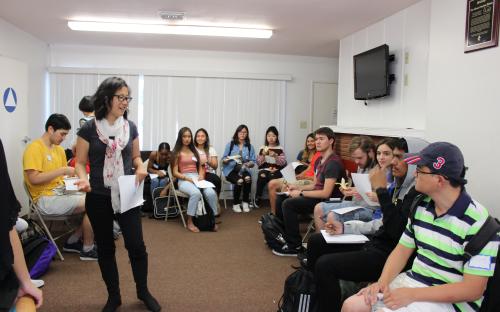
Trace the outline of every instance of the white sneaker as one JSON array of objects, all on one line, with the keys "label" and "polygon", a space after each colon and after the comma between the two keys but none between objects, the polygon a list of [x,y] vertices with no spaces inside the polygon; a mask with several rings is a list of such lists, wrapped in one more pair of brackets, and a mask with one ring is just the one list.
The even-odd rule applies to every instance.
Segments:
[{"label": "white sneaker", "polygon": [[242,202],[242,206],[243,212],[247,213],[250,212],[249,205],[247,202]]},{"label": "white sneaker", "polygon": [[237,204],[233,205],[233,208],[232,208],[235,213],[241,213],[242,211],[240,205],[241,204]]},{"label": "white sneaker", "polygon": [[42,280],[36,280],[32,279],[31,281],[33,285],[34,285],[38,288],[40,288],[44,286],[44,281]]}]

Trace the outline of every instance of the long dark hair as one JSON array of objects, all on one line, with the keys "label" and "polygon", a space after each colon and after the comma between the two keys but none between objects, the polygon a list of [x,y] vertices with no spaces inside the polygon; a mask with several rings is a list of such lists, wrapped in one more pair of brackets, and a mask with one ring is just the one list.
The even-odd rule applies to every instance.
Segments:
[{"label": "long dark hair", "polygon": [[250,140],[249,131],[247,126],[243,124],[242,124],[238,126],[233,136],[233,144],[235,145],[239,145],[238,132],[239,132],[244,129],[246,129],[247,133],[247,136],[245,140],[244,146],[246,146],[249,150],[250,148]]},{"label": "long dark hair", "polygon": [[178,134],[173,152],[172,162],[172,166],[174,166],[178,161],[178,157],[183,146],[182,139],[183,134],[187,131],[188,131],[191,137],[191,141],[188,147],[191,150],[195,157],[197,161],[197,167],[200,167],[201,162],[200,161],[199,155],[194,145],[194,142],[192,132],[189,127],[183,127],[179,130]]},{"label": "long dark hair", "polygon": [[312,154],[316,153],[316,146],[311,152],[308,148],[307,143],[308,138],[312,138],[314,141],[315,139],[314,133],[309,133],[306,138],[305,142],[305,146],[302,155],[302,161],[304,161],[309,162],[309,158],[311,155]]},{"label": "long dark hair", "polygon": [[[93,103],[95,111],[95,117],[97,120],[101,120],[106,117],[110,110],[111,110],[112,100],[118,90],[124,87],[128,88],[129,95],[130,97],[131,91],[126,82],[122,78],[116,77],[111,77],[104,80],[99,86],[95,94],[92,96],[91,101]],[[128,110],[124,112],[123,118],[127,119]]]},{"label": "long dark hair", "polygon": [[158,148],[158,152],[162,151],[163,150],[171,151],[170,150],[170,146],[167,142],[163,142],[159,144]]},{"label": "long dark hair", "polygon": [[267,140],[267,134],[271,132],[271,133],[275,134],[277,138],[276,139],[276,145],[278,146],[280,145],[279,138],[279,133],[276,127],[275,126],[271,126],[266,130],[265,139],[265,146],[269,146],[269,142]]},{"label": "long dark hair", "polygon": [[209,142],[210,144],[208,132],[203,128],[201,128],[197,130],[194,137],[195,143],[196,148],[198,144],[198,143],[196,140],[197,135],[199,132],[203,132],[205,134],[206,138],[206,140],[203,146],[203,147],[208,159],[209,153]]}]

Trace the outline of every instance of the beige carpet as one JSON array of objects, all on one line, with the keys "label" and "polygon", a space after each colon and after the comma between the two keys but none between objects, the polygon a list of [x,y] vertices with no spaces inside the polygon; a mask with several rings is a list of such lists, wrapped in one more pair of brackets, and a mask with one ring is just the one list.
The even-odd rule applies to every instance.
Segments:
[{"label": "beige carpet", "polygon": [[[260,208],[245,214],[235,214],[230,209],[226,210],[218,220],[222,221],[219,232],[191,233],[184,229],[179,218],[173,219],[167,222],[143,218],[143,230],[149,257],[149,286],[151,291],[163,307],[163,311],[222,311],[226,312],[239,311],[276,311],[278,301],[282,293],[284,280],[294,270],[289,266],[298,264],[297,259],[292,257],[280,257],[273,255],[264,243],[258,220],[261,215],[269,211],[269,208]],[[77,254],[66,254],[65,261],[54,260],[48,273],[44,276],[44,304],[40,311],[100,311],[107,298],[106,290],[96,261],[80,261]],[[119,268],[122,298],[123,303],[119,311],[146,311],[141,302],[136,299],[135,288],[127,255],[122,238],[117,241],[117,259]]]}]

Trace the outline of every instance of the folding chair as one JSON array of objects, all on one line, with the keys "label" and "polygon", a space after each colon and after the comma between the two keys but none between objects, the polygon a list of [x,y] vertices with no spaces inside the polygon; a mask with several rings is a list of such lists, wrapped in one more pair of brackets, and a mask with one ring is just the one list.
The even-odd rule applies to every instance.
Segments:
[{"label": "folding chair", "polygon": [[[233,186],[231,182],[227,181],[225,176],[224,176],[222,168],[223,168],[223,161],[221,160],[219,168],[220,166],[220,172],[221,186],[220,198],[218,199],[222,199],[224,202],[224,208],[227,209],[227,206],[226,199],[232,199],[232,196]],[[229,197],[228,195],[229,192]]]},{"label": "folding chair", "polygon": [[[168,175],[169,179],[168,190],[169,194],[166,207],[165,209],[167,213],[168,211],[168,210],[177,206],[179,208],[180,214],[183,224],[186,229],[186,223],[183,214],[186,210],[187,209],[182,209],[182,207],[179,200],[179,197],[189,199],[188,195],[176,189],[175,187],[173,175],[171,170],[171,166],[169,166],[168,169]],[[170,202],[172,197],[174,198],[174,205],[170,206]],[[165,218],[165,222],[169,219],[167,217],[168,213],[167,214]],[[204,204],[202,199],[202,204]]]},{"label": "folding chair", "polygon": [[[46,234],[50,240],[56,247],[57,253],[60,259],[64,262],[64,258],[56,242],[60,238],[74,231],[75,227],[70,224],[69,219],[75,217],[75,215],[63,216],[57,216],[43,215],[40,211],[39,207],[34,201],[30,193],[26,183],[24,183],[24,188],[29,200],[29,217],[38,221],[42,226]],[[50,222],[59,221],[63,221],[68,228],[68,230],[61,234],[55,237],[52,234],[49,227],[47,225],[46,221]]]}]

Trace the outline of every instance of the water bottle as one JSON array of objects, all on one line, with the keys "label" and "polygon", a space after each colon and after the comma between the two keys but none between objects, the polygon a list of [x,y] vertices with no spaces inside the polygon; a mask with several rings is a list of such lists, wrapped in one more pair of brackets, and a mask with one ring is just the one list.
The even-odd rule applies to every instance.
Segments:
[{"label": "water bottle", "polygon": [[380,309],[385,307],[385,305],[383,301],[383,295],[382,293],[378,293],[377,296],[377,301],[372,306],[371,312],[376,312]]}]

